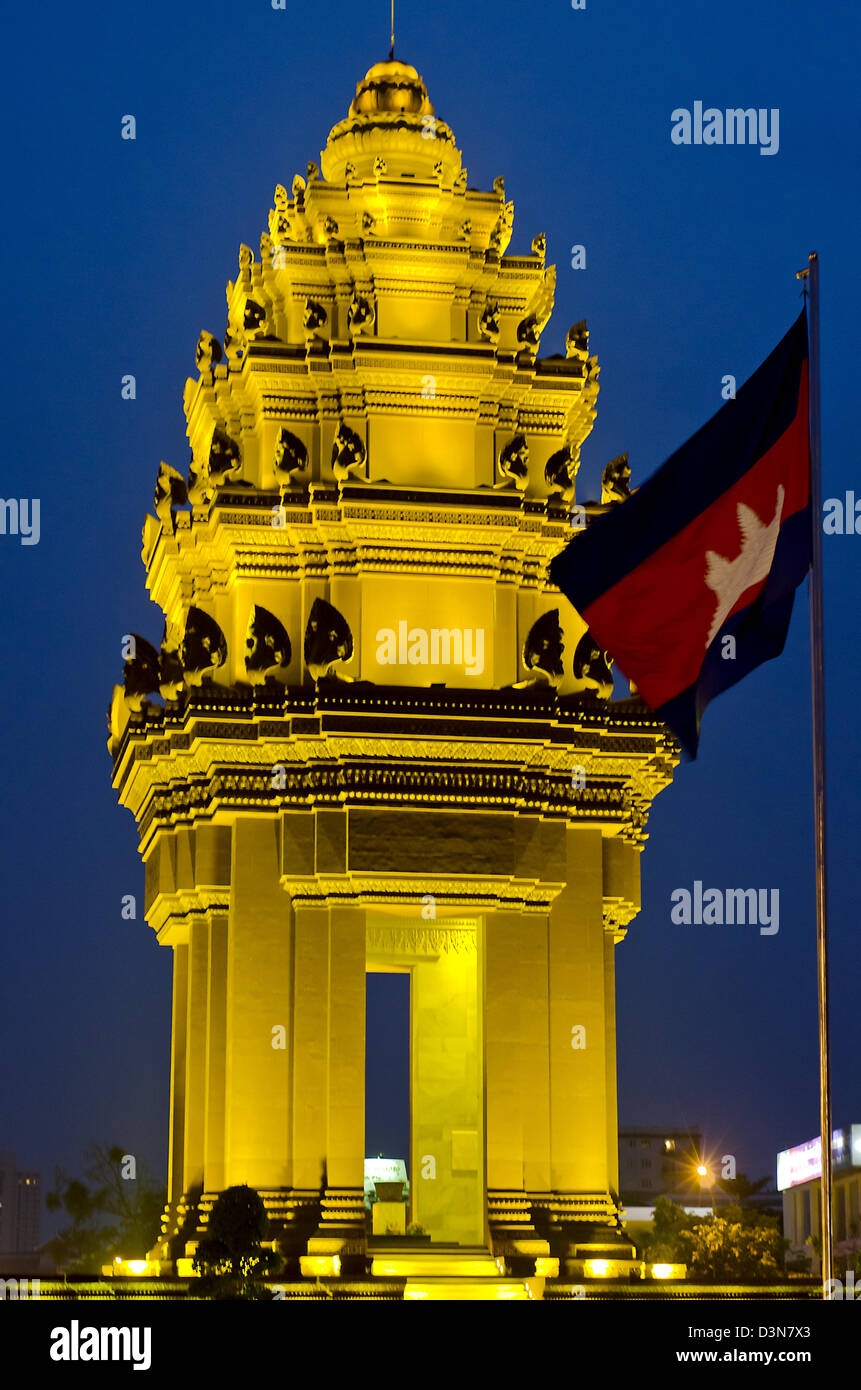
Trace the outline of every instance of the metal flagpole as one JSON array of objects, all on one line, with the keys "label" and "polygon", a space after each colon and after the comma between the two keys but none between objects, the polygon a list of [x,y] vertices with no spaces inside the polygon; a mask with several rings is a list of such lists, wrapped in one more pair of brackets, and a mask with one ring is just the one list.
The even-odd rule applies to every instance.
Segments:
[{"label": "metal flagpole", "polygon": [[830,1296],[829,1281],[833,1274],[832,1184],[832,1134],[829,1025],[827,925],[825,700],[823,573],[822,569],[822,505],[820,415],[819,259],[816,252],[810,252],[807,271],[799,272],[799,276],[807,279],[809,288],[808,322],[809,328],[809,352],[812,560],[809,591],[810,619],[816,911],[820,1098],[821,1172],[821,1269],[824,1299]]}]

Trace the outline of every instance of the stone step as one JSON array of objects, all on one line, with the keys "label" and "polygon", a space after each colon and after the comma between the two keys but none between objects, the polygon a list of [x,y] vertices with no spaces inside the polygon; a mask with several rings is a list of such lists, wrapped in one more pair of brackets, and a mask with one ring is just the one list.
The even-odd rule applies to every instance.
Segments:
[{"label": "stone step", "polygon": [[406,1283],[403,1296],[405,1301],[535,1301],[543,1299],[545,1280],[539,1277],[522,1279],[506,1278],[437,1276],[439,1277],[409,1278]]},{"label": "stone step", "polygon": [[383,1277],[409,1278],[417,1276],[497,1279],[504,1274],[504,1261],[493,1256],[484,1248],[472,1250],[455,1247],[447,1249],[436,1247],[425,1249],[400,1250],[393,1248],[372,1251],[371,1271],[374,1276]]}]

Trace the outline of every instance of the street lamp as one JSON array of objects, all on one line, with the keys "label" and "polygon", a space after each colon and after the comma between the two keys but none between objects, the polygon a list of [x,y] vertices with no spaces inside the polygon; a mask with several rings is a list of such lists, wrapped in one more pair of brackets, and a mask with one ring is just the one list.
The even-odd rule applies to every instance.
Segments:
[{"label": "street lamp", "polygon": [[709,1180],[709,1186],[711,1201],[713,1220],[716,1219],[716,1215],[714,1193],[714,1176],[705,1164],[699,1163],[696,1167],[696,1171],[701,1180],[701,1187],[704,1179]]}]

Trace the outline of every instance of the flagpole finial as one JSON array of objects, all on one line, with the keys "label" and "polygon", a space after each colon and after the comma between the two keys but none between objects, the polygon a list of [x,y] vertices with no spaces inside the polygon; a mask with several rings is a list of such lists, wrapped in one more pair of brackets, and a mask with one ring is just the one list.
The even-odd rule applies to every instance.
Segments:
[{"label": "flagpole finial", "polygon": [[809,268],[796,272],[796,279],[803,281],[802,294],[805,307],[807,306],[808,292]]},{"label": "flagpole finial", "polygon": [[810,271],[810,265],[818,260],[817,252],[810,252],[808,259],[808,266],[796,273],[796,279],[803,281],[802,295],[805,307],[807,306]]},{"label": "flagpole finial", "polygon": [[810,274],[810,268],[813,263],[818,263],[818,253],[815,251],[811,251],[808,256],[808,266],[796,273],[796,279],[807,279]]},{"label": "flagpole finial", "polygon": [[394,0],[391,0],[391,32],[390,36],[391,40],[391,44],[389,57],[389,61],[394,61],[395,41],[395,28],[394,5]]}]

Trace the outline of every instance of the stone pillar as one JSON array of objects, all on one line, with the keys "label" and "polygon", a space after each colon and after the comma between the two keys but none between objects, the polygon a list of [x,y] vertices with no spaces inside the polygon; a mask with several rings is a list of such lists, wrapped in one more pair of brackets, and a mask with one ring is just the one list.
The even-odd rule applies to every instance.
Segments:
[{"label": "stone pillar", "polygon": [[205,1125],[209,924],[203,914],[196,914],[190,921],[189,930],[186,1023],[185,1113],[183,1153],[183,1188],[186,1193],[193,1188],[202,1188],[204,1180],[204,1147]]},{"label": "stone pillar", "polygon": [[[364,1173],[365,1071],[365,909],[335,906],[329,909],[328,1004],[322,1019],[328,1035],[327,1082],[325,1091],[327,1183],[322,1205],[322,1222],[318,1236],[327,1242],[333,1237],[343,1240],[342,1251],[357,1252],[365,1246]],[[309,1251],[323,1248],[319,1243],[309,1246]]]},{"label": "stone pillar", "polygon": [[209,935],[205,1086],[206,1106],[204,1145],[204,1187],[207,1192],[220,1192],[225,1185],[225,1035],[227,996],[227,951],[228,917],[227,913],[212,913]]},{"label": "stone pillar", "polygon": [[548,1025],[548,979],[549,917],[525,912],[520,918],[520,965],[519,970],[520,1010],[521,1086],[523,1122],[524,1182],[527,1192],[545,1192],[551,1185],[551,1102]]},{"label": "stone pillar", "polygon": [[626,926],[639,913],[641,902],[640,869],[640,850],[638,845],[617,835],[602,841],[604,914],[604,995],[606,1060],[605,1085],[607,1120],[606,1143],[608,1183],[610,1192],[618,1200],[619,1182],[616,1030],[615,949],[623,940]]},{"label": "stone pillar", "polygon": [[412,966],[411,1038],[411,1096],[412,1118],[411,1186],[414,1218],[437,1240],[482,1245],[486,1239],[486,1223],[481,1022],[475,933],[459,932],[460,949],[441,949],[439,956]]},{"label": "stone pillar", "polygon": [[328,1095],[327,1100],[327,1165],[329,1186],[364,1193],[365,1029],[366,978],[365,969],[365,914],[363,909],[334,907],[330,910]]},{"label": "stone pillar", "polygon": [[550,1083],[547,1016],[548,1000],[548,915],[499,911],[487,915],[485,931],[485,1028],[488,1206],[495,1247],[499,1252],[537,1249],[530,1214],[532,1196],[550,1189]]},{"label": "stone pillar", "polygon": [[615,959],[615,942],[613,932],[605,929],[604,936],[605,970],[604,974],[605,984],[605,1051],[606,1139],[607,1177],[610,1191],[617,1199],[619,1192],[618,1115],[618,1094],[616,1040]]},{"label": "stone pillar", "polygon": [[292,1087],[294,1102],[292,1133],[293,1181],[296,1188],[320,1191],[326,1184],[329,977],[329,914],[325,907],[298,906],[293,909],[294,959],[294,993]]},{"label": "stone pillar", "polygon": [[234,826],[227,959],[225,1118],[225,1185],[247,1184],[261,1191],[290,1186],[289,1127],[292,1017],[291,925],[289,903],[280,886],[280,838],[278,821],[270,817],[238,817]]},{"label": "stone pillar", "polygon": [[552,904],[549,929],[549,1005],[551,1113],[551,1163],[550,1186],[554,1192],[576,1194],[607,1193],[609,1185],[607,1146],[605,968],[602,835],[600,829],[567,829],[567,885]]},{"label": "stone pillar", "polygon": [[524,1133],[522,1099],[523,1081],[520,1017],[520,977],[521,915],[513,912],[492,912],[485,917],[485,1068],[487,1143],[487,1181],[489,1194],[508,1192],[515,1194],[524,1192]]},{"label": "stone pillar", "polygon": [[175,1210],[183,1195],[184,1162],[187,1000],[188,988],[188,945],[176,944],[173,948],[172,1038],[171,1061],[171,1108],[170,1115],[168,1199],[170,1207]]}]

